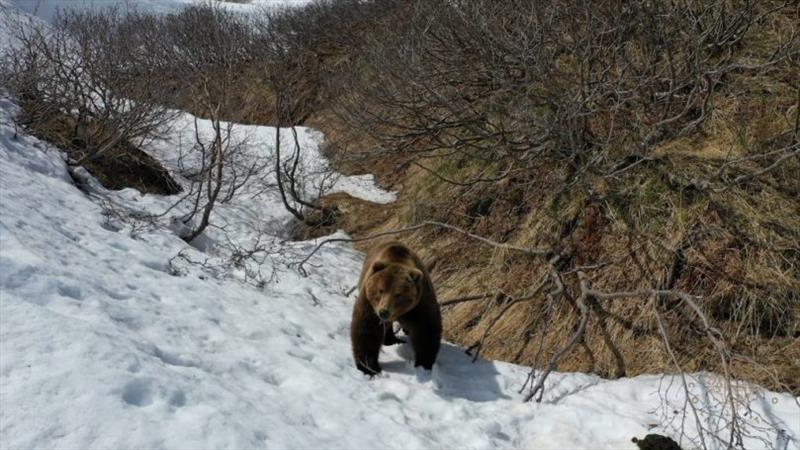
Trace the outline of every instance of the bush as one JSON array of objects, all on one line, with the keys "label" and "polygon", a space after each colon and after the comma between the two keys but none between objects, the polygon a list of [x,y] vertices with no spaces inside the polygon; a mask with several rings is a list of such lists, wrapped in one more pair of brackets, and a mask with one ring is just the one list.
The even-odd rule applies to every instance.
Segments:
[{"label": "bush", "polygon": [[107,187],[118,188],[132,186],[147,192],[170,194],[180,192],[180,188],[158,162],[141,152],[142,145],[161,134],[175,114],[160,102],[169,94],[159,88],[158,77],[163,76],[152,71],[145,73],[142,68],[147,66],[147,56],[137,51],[139,35],[123,31],[129,26],[126,18],[116,8],[102,11],[60,14],[52,28],[33,23],[25,23],[23,19],[9,15],[4,18],[9,25],[17,42],[3,57],[5,64],[2,74],[4,84],[20,103],[22,114],[19,121],[34,134],[67,150],[73,164],[85,164]]},{"label": "bush", "polygon": [[[528,248],[545,248],[560,261],[555,267],[466,243],[455,245],[439,233],[415,233],[419,246],[449,265],[436,280],[446,297],[490,291],[490,295],[455,307],[445,317],[448,338],[494,357],[543,367],[548,355],[557,355],[571,340],[584,349],[566,353],[559,368],[619,376],[670,369],[734,371],[736,376],[798,393],[796,358],[800,334],[798,224],[800,182],[791,174],[800,169],[800,107],[795,74],[800,55],[792,5],[784,1],[755,2],[747,0],[625,2],[613,0],[587,2],[465,1],[396,1],[394,13],[378,17],[348,67],[327,81],[342,93],[332,107],[353,134],[369,134],[377,143],[364,154],[386,160],[398,158],[408,167],[406,197],[420,186],[433,186],[420,198],[401,201],[397,216],[443,222],[501,242]],[[582,290],[575,274],[582,267],[591,267],[592,284],[606,291],[673,289],[702,297],[700,306],[731,347],[730,359],[719,359],[696,313],[684,302],[659,297],[656,302],[589,298],[587,332],[576,342],[572,332],[583,321],[574,301]],[[552,278],[551,268],[564,277],[566,284],[557,297],[542,295],[527,298],[535,280]],[[656,317],[664,319],[664,330],[677,353],[677,368],[665,351]],[[480,301],[497,293],[527,301],[494,306]]]}]

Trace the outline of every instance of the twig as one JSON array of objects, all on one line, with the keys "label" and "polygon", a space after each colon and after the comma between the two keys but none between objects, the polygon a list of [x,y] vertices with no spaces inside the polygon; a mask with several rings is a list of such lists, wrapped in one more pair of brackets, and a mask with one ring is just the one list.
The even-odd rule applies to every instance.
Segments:
[{"label": "twig", "polygon": [[[668,338],[661,316],[658,310],[658,306],[656,300],[658,296],[652,296],[650,302],[652,305],[659,331],[670,359],[677,370],[678,370],[687,402],[693,414],[701,443],[702,448],[707,448],[702,430],[703,430],[702,422],[696,407],[694,403],[691,399],[691,394],[684,371],[682,370]],[[684,417],[682,420],[681,433],[684,433],[683,421],[685,420],[685,406],[684,408]]]},{"label": "twig", "polygon": [[426,227],[437,227],[446,229],[457,232],[470,238],[500,249],[515,251],[534,256],[543,256],[549,252],[543,249],[533,249],[507,244],[497,242],[469,232],[455,226],[435,221],[426,221],[413,226],[378,233],[358,238],[332,238],[323,240],[302,260],[297,265],[297,269],[300,274],[304,276],[308,275],[303,266],[321,249],[324,245],[337,242],[360,242],[374,239],[386,236],[401,234],[416,231]]},{"label": "twig", "polygon": [[566,345],[553,356],[542,374],[525,399],[526,402],[531,400],[536,395],[536,402],[540,402],[544,393],[544,383],[550,373],[554,370],[561,359],[565,355],[583,338],[588,320],[589,311],[585,301],[587,297],[588,287],[588,283],[583,272],[578,272],[582,293],[576,300],[576,305],[579,309],[580,313],[580,320],[578,328]]},{"label": "twig", "polygon": [[477,294],[454,298],[439,302],[439,307],[450,306],[456,304],[483,299],[492,298],[496,296],[496,294],[490,293],[485,293],[481,294]]},{"label": "twig", "polygon": [[[493,327],[497,324],[502,317],[509,311],[511,307],[522,302],[530,300],[536,297],[546,285],[547,277],[545,277],[539,285],[529,294],[518,298],[507,298],[504,306],[495,316],[485,329],[482,337],[467,349],[467,354],[474,349],[473,362],[476,362],[484,343]],[[503,295],[502,293],[498,293],[497,296]]]}]

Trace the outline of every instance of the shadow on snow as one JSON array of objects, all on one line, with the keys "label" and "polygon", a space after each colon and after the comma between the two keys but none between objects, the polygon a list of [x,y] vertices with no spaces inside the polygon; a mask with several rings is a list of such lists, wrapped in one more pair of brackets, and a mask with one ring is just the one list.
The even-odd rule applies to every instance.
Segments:
[{"label": "shadow on snow", "polygon": [[436,387],[435,393],[444,399],[460,398],[476,402],[487,402],[510,398],[503,390],[498,383],[499,373],[492,362],[482,359],[472,362],[472,357],[466,354],[463,348],[443,342],[439,354],[434,370],[430,372],[413,367],[414,354],[410,344],[406,343],[397,347],[397,353],[403,360],[386,361],[381,364],[385,372],[414,376],[421,382],[434,381]]}]

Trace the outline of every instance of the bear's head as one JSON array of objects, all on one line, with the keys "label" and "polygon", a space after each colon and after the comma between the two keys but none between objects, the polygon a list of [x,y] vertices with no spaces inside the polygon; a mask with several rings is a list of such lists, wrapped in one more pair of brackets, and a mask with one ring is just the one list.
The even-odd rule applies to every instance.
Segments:
[{"label": "bear's head", "polygon": [[384,322],[391,322],[413,309],[419,302],[423,273],[419,270],[396,264],[389,264],[379,261],[372,264],[370,274],[366,281],[365,291],[367,299],[377,316]]}]

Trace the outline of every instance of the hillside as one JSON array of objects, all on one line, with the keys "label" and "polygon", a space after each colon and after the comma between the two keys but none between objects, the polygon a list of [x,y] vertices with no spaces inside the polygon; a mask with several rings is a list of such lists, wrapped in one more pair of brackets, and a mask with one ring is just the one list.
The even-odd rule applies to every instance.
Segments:
[{"label": "hillside", "polygon": [[[509,447],[540,448],[564,447],[635,448],[629,438],[655,431],[681,438],[679,417],[670,412],[682,404],[683,393],[673,377],[654,375],[611,381],[581,374],[553,374],[543,404],[523,403],[520,392],[529,369],[509,364],[480,360],[473,364],[460,348],[446,343],[433,373],[413,369],[408,346],[386,348],[382,355],[386,373],[371,380],[353,368],[348,335],[352,299],[344,294],[357,280],[362,255],[344,245],[327,246],[312,261],[315,267],[307,279],[281,264],[308,253],[315,242],[284,243],[282,259],[267,259],[259,269],[273,273],[273,281],[261,288],[245,283],[242,272],[224,276],[174,258],[181,253],[191,260],[214,259],[214,253],[200,252],[163,227],[139,232],[104,216],[99,193],[88,197],[74,185],[60,151],[7,125],[15,106],[4,101],[0,106],[0,189],[2,203],[0,255],[0,356],[0,443],[3,448],[120,448],[124,447],[307,448]],[[800,420],[800,412],[793,396],[747,388],[755,431],[757,418],[769,417],[786,435],[763,430],[745,443],[751,449],[766,443],[799,448],[797,431],[790,425]],[[272,198],[255,198],[228,206],[229,229],[235,229],[257,212],[260,221],[277,224],[268,232],[279,240],[289,217]],[[139,209],[158,205],[164,198],[128,190],[104,193],[125,206]],[[695,374],[696,392],[714,395],[714,376]],[[691,439],[693,425],[687,422],[684,439]],[[372,187],[366,195],[384,195]],[[243,241],[255,237],[231,233]],[[717,422],[711,409],[709,426]]]},{"label": "hillside", "polygon": [[[0,101],[0,448],[638,448],[630,439],[656,433],[671,437],[684,448],[800,449],[797,241],[800,193],[795,177],[797,134],[791,70],[782,58],[753,85],[748,71],[728,73],[707,121],[696,121],[699,109],[676,121],[692,131],[667,126],[654,144],[630,154],[629,135],[608,124],[639,117],[641,127],[655,126],[648,93],[592,101],[591,119],[556,130],[585,141],[575,154],[551,141],[530,149],[531,130],[560,122],[546,106],[532,107],[531,58],[512,62],[507,54],[476,53],[472,26],[497,25],[487,18],[507,17],[505,6],[483,11],[488,21],[469,25],[451,14],[450,2],[313,2],[306,8],[261,12],[252,5],[198,6],[190,0],[149,0],[144,12],[117,14],[94,8],[58,18],[51,3],[39,12],[50,24],[25,15],[30,6],[18,0],[1,3],[15,19],[0,26],[0,49],[26,49],[7,58]],[[350,319],[364,250],[390,237],[410,243],[429,264],[445,315],[445,341],[433,371],[415,369],[409,344],[382,348],[383,374],[369,378],[355,369],[350,348]],[[460,30],[429,55],[391,45]],[[556,76],[570,90],[574,66],[564,48]],[[785,31],[791,11],[779,7],[772,23],[776,36]],[[443,15],[425,31],[416,28],[427,13]],[[627,37],[616,32],[596,38],[605,45]],[[451,38],[467,49],[461,55],[446,52]],[[502,30],[514,36],[520,23],[509,19]],[[564,27],[579,26],[560,16],[549,18]],[[403,57],[436,57],[412,66]],[[454,62],[470,70],[451,72]],[[750,108],[762,106],[758,121]]]},{"label": "hillside", "polygon": [[[800,60],[796,3],[735,1],[634,4],[610,1],[581,4],[553,1],[530,9],[522,2],[475,2],[458,9],[440,1],[397,5],[369,16],[374,28],[360,24],[361,35],[340,46],[321,71],[332,98],[308,121],[327,133],[329,154],[342,172],[375,174],[379,183],[398,191],[398,202],[387,209],[339,199],[354,211],[342,224],[360,237],[436,221],[452,228],[429,226],[403,234],[436,266],[432,273],[444,299],[475,297],[446,309],[447,338],[489,357],[542,368],[559,353],[558,368],[618,377],[658,371],[713,370],[797,394],[800,380],[800,184],[795,174],[800,166],[800,87],[797,83]],[[581,291],[580,271],[593,289],[611,296],[589,298],[585,315],[575,303]],[[725,357],[707,333],[707,325],[721,332]],[[694,296],[702,313],[677,297],[684,294]],[[467,239],[453,227],[500,245]],[[403,26],[390,26],[398,16],[408,17]],[[535,257],[508,247],[537,250]],[[544,294],[532,295],[543,278]],[[341,59],[356,69],[341,71]],[[342,14],[333,8],[319,16]],[[327,49],[332,37],[317,44]],[[585,316],[585,332],[578,331]]]}]

